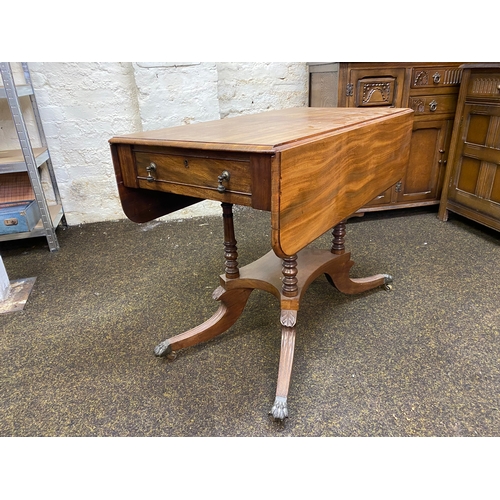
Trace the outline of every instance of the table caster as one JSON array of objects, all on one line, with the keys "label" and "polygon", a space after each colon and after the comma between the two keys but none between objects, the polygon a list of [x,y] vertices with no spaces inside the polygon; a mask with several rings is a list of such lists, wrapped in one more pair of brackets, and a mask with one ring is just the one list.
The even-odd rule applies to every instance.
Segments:
[{"label": "table caster", "polygon": [[384,276],[384,284],[383,286],[384,290],[389,291],[391,291],[393,288],[392,281],[393,283],[393,278],[391,275],[387,274],[385,275]]}]

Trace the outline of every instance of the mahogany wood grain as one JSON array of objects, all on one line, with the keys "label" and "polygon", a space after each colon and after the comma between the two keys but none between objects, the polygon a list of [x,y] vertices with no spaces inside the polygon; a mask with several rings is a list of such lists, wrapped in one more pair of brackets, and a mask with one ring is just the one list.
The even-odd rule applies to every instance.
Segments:
[{"label": "mahogany wood grain", "polygon": [[[281,150],[279,177],[279,206],[272,206],[273,248],[278,255],[284,256],[294,254],[335,225],[352,214],[398,180],[408,161],[413,112],[409,110],[397,110],[387,115],[375,115],[379,110],[356,110],[364,114],[375,114],[371,120],[366,120],[334,129],[325,137]],[[351,107],[344,110],[351,111]]]}]

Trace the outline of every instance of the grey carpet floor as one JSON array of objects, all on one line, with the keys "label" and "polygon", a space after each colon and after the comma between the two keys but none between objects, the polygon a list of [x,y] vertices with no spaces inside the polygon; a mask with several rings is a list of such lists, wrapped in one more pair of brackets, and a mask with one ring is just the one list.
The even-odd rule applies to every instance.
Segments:
[{"label": "grey carpet floor", "polygon": [[[275,395],[280,343],[279,308],[277,300],[266,292],[254,291],[241,318],[227,332],[209,342],[182,350],[174,362],[154,357],[153,348],[160,341],[206,321],[218,307],[211,297],[223,268],[222,223],[217,216],[137,225],[127,220],[58,228],[61,250],[51,253],[43,238],[0,243],[0,251],[10,280],[36,277],[34,288],[23,311],[0,315],[0,436],[500,436],[500,234],[455,215],[446,223],[438,221],[435,211],[419,209],[373,214],[348,222],[346,246],[356,264],[350,273],[353,278],[388,272],[395,278],[393,291],[378,289],[355,296],[342,295],[321,276],[309,288],[299,310],[294,364],[288,401],[290,416],[282,426],[268,417]],[[242,208],[235,209],[235,225],[240,265],[246,265],[270,249],[269,214]],[[331,235],[327,233],[312,244],[329,249]]]}]

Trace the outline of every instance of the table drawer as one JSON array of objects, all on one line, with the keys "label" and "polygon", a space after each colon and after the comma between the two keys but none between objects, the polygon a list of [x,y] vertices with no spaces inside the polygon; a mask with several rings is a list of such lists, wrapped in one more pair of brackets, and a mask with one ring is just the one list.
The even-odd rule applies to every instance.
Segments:
[{"label": "table drawer", "polygon": [[471,74],[469,81],[467,92],[467,96],[471,97],[494,98],[500,100],[500,75],[498,72],[492,73],[483,73]]},{"label": "table drawer", "polygon": [[458,87],[461,81],[462,73],[462,69],[455,67],[416,67],[412,69],[411,88],[426,88],[449,87]]},{"label": "table drawer", "polygon": [[455,93],[450,95],[442,95],[420,96],[410,97],[409,102],[409,107],[415,111],[415,116],[424,115],[451,114],[455,113],[458,97]]},{"label": "table drawer", "polygon": [[218,158],[176,155],[142,152],[135,152],[138,180],[153,184],[158,183],[171,184],[174,192],[184,191],[187,195],[190,188],[200,188],[208,191],[207,198],[211,197],[210,192],[222,194],[233,193],[251,195],[251,176],[248,160],[238,160]]}]

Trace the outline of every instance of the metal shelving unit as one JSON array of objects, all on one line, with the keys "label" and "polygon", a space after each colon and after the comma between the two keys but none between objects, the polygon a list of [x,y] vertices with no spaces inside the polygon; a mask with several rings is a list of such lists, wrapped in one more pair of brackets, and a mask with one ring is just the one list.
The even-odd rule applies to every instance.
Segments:
[{"label": "metal shelving unit", "polygon": [[[10,63],[6,62],[0,62],[0,71],[4,87],[0,87],[0,100],[7,100],[13,119],[19,141],[20,149],[14,150],[0,150],[0,175],[27,172],[29,179],[41,216],[37,225],[30,231],[0,235],[0,241],[45,236],[51,252],[60,249],[56,233],[57,226],[61,223],[66,225],[65,217],[60,195],[39,113],[28,64],[23,61],[22,66],[26,83],[21,85],[15,84]],[[29,97],[34,115],[41,146],[34,148],[32,144],[21,108],[19,97]],[[41,179],[41,171],[45,167],[47,170],[55,201],[49,205]]]}]

